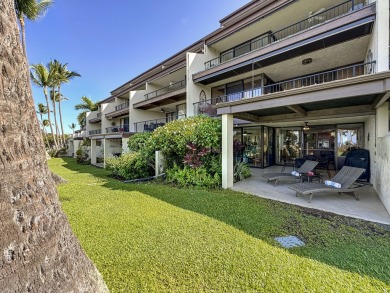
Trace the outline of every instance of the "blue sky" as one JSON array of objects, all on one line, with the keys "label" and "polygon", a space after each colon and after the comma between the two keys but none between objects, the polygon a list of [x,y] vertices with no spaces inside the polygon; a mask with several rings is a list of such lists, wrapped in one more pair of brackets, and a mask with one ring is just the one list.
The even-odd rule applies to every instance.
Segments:
[{"label": "blue sky", "polygon": [[[218,0],[176,1],[172,0],[158,1],[146,0],[142,1],[124,0],[105,1],[99,0],[57,0],[44,17],[36,22],[26,22],[26,34],[27,52],[30,65],[40,62],[45,64],[52,59],[56,59],[63,63],[68,63],[68,68],[81,74],[82,78],[76,78],[68,84],[63,86],[62,93],[69,99],[63,103],[64,123],[66,133],[72,133],[67,126],[73,122],[77,123],[74,105],[80,102],[81,96],[85,95],[96,101],[109,97],[111,91],[136,76],[210,33],[219,27],[219,20],[243,5],[250,0],[236,0],[232,1]],[[33,86],[33,91],[35,103],[44,102],[44,97],[41,89]]]}]

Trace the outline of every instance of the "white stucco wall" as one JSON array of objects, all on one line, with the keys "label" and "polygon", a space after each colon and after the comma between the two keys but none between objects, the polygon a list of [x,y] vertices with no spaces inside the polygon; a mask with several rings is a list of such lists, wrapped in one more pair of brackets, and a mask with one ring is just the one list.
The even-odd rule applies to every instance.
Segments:
[{"label": "white stucco wall", "polygon": [[[130,132],[134,132],[136,131],[134,123],[155,119],[160,119],[165,118],[165,113],[162,113],[158,111],[135,109],[133,107],[134,104],[145,100],[145,94],[150,92],[154,90],[155,89],[152,85],[148,84],[147,85],[147,90],[131,91],[130,94],[130,111],[129,120],[130,128]],[[137,131],[140,132],[139,128]],[[150,89],[153,88],[153,90]]]},{"label": "white stucco wall", "polygon": [[[368,50],[372,52],[373,58],[376,62],[376,72],[379,72],[389,70],[389,1],[384,0],[374,1],[371,0],[370,3],[376,2],[376,12],[377,12],[372,34],[371,35],[369,43]],[[366,62],[368,61],[366,58]]]},{"label": "white stucco wall", "polygon": [[383,203],[386,208],[390,214],[390,179],[390,136],[384,137],[378,137],[375,126],[377,122],[377,118],[374,116],[370,116],[365,122],[365,148],[370,150],[371,168],[371,179],[370,181],[373,185],[373,187]]},{"label": "white stucco wall", "polygon": [[186,100],[187,104],[187,118],[195,115],[198,113],[194,113],[194,105],[192,104],[199,102],[199,96],[202,90],[206,93],[206,100],[211,99],[211,89],[209,86],[205,86],[201,84],[197,84],[193,82],[192,77],[193,74],[205,69],[204,68],[204,62],[210,60],[204,54],[192,53],[187,53],[187,61],[186,86],[187,96]]},{"label": "white stucco wall", "polygon": [[390,175],[390,136],[385,137],[377,139],[377,154],[376,158],[375,171],[377,175],[380,180],[376,180],[373,184],[374,184],[374,188],[388,211],[390,214],[390,179],[389,181]]}]

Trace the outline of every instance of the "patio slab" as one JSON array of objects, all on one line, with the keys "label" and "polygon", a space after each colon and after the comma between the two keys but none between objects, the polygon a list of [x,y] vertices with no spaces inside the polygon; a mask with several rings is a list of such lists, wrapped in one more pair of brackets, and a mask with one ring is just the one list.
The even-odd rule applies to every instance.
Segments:
[{"label": "patio slab", "polygon": [[[242,192],[252,194],[257,196],[304,207],[316,209],[337,214],[356,218],[379,223],[390,225],[390,215],[377,195],[374,189],[370,186],[364,187],[356,193],[360,200],[358,201],[352,196],[345,194],[338,195],[337,193],[317,194],[314,195],[311,203],[308,202],[308,198],[304,197],[296,197],[294,191],[287,187],[297,182],[296,180],[287,181],[278,181],[276,188],[273,183],[267,183],[267,180],[261,176],[264,173],[281,172],[281,166],[273,166],[265,169],[252,168],[252,177],[249,178],[235,184],[231,189]],[[286,168],[285,172],[291,172],[292,168]],[[323,171],[324,175],[327,172]]]}]

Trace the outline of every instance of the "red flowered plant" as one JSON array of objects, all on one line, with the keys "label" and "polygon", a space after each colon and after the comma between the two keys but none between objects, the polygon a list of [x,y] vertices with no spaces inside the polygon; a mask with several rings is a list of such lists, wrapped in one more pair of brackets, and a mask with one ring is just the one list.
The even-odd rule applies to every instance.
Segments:
[{"label": "red flowered plant", "polygon": [[210,148],[203,147],[199,148],[196,144],[190,142],[186,144],[187,152],[187,153],[184,157],[183,162],[184,164],[189,166],[192,168],[198,168],[202,166],[202,162],[201,158],[205,156],[211,152]]}]

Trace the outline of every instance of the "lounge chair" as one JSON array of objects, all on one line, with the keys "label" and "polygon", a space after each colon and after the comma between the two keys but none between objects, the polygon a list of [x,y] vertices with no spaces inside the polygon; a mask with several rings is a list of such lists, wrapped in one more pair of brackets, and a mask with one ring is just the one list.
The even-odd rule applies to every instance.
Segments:
[{"label": "lounge chair", "polygon": [[336,192],[340,194],[345,193],[353,195],[358,201],[359,199],[356,194],[356,190],[362,186],[360,185],[356,185],[355,181],[359,178],[364,171],[365,173],[365,169],[347,166],[343,166],[343,167],[330,181],[340,184],[341,188],[336,187],[322,183],[311,183],[313,182],[297,183],[288,187],[296,192],[296,196],[302,195],[309,195],[309,204],[312,198],[315,193],[334,193]]},{"label": "lounge chair", "polygon": [[[278,180],[293,179],[301,179],[301,176],[297,176],[293,175],[290,173],[266,173],[261,176],[267,179],[267,182],[274,181],[274,186],[276,186],[278,181]],[[302,166],[296,170],[297,173],[302,174],[310,172],[314,169],[318,163],[319,162],[314,161],[306,160]]]}]

